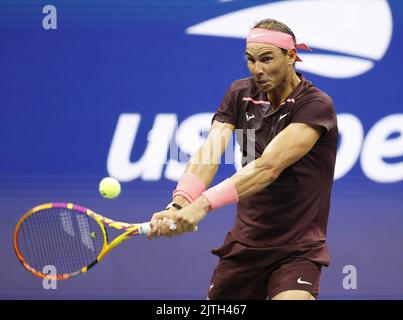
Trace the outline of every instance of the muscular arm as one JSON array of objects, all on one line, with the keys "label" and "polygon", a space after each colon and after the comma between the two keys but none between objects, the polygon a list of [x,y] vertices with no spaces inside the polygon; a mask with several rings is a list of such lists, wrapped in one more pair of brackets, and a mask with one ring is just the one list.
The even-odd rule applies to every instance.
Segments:
[{"label": "muscular arm", "polygon": [[[191,158],[187,165],[185,172],[189,172],[197,175],[208,187],[216,174],[221,157],[230,141],[235,127],[231,124],[223,123],[218,121],[214,121],[209,132],[207,139]],[[177,196],[172,200],[183,207],[187,206],[189,203],[183,196]]]},{"label": "muscular arm", "polygon": [[[209,132],[207,139],[191,158],[187,165],[185,172],[189,172],[196,175],[208,186],[211,182],[216,174],[221,157],[231,139],[234,129],[234,125],[214,121]],[[153,235],[160,236],[160,234],[170,235],[183,232],[182,225],[178,225],[178,229],[174,232],[169,229],[169,224],[164,222],[168,217],[170,213],[165,210],[153,214],[151,221],[152,230],[148,234],[148,238],[152,239]],[[190,203],[183,197],[179,195],[174,197],[173,201],[184,208],[189,206]],[[171,213],[177,210],[173,208],[169,210]]]},{"label": "muscular arm", "polygon": [[230,178],[235,185],[239,198],[243,198],[254,194],[258,192],[275,181],[282,171],[297,161],[309,152],[320,137],[321,133],[320,129],[315,128],[309,125],[302,123],[293,123],[289,125],[276,136],[265,149],[261,157],[250,163]]}]

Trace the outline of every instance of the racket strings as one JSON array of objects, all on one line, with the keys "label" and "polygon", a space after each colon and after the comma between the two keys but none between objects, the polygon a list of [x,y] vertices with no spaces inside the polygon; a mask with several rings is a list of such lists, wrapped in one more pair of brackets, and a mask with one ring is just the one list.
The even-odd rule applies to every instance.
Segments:
[{"label": "racket strings", "polygon": [[42,272],[45,266],[55,266],[57,274],[70,274],[78,271],[94,262],[104,246],[104,235],[101,228],[97,222],[83,213],[72,209],[62,208],[51,208],[37,212],[30,216],[21,224],[18,236],[18,245],[22,256],[26,263],[37,271]]},{"label": "racket strings", "polygon": [[[52,265],[51,262],[55,261],[59,261],[59,257],[60,253],[50,249],[49,246],[45,245],[47,246],[41,246],[39,249],[41,262],[47,260],[50,262],[45,265]],[[47,222],[43,215],[39,215],[33,222],[36,229]],[[43,234],[37,234],[33,233],[34,237],[37,237],[37,240],[33,241],[34,244],[37,241],[47,241]],[[49,224],[48,228],[53,228],[54,226]],[[39,271],[41,272],[45,270],[38,270]]]}]

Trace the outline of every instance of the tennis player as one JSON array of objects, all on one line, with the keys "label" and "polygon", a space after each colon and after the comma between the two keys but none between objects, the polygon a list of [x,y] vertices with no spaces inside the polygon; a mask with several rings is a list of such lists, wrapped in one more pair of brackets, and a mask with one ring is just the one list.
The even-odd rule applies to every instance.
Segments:
[{"label": "tennis player", "polygon": [[[302,60],[297,56],[297,49],[311,50],[304,44],[297,44],[293,32],[284,24],[275,20],[267,19],[257,23],[248,34],[246,48],[247,65],[252,76],[232,83],[214,117],[210,132],[205,142],[189,162],[173,194],[173,201],[166,210],[154,214],[151,221],[152,229],[148,236],[171,236],[191,231],[210,211],[237,202],[237,212],[235,224],[228,233],[221,247],[211,251],[220,258],[214,271],[208,291],[208,299],[314,299],[318,298],[321,269],[329,264],[329,258],[326,237],[331,191],[333,182],[338,134],[337,121],[332,99],[295,70],[295,63]],[[216,173],[219,161],[235,129],[241,129],[243,134],[237,137],[243,148],[243,167],[236,174],[207,190]],[[177,230],[170,230],[166,221],[169,217],[177,223]],[[254,156],[246,147],[254,141]],[[247,134],[249,129],[254,131],[254,137]]]}]

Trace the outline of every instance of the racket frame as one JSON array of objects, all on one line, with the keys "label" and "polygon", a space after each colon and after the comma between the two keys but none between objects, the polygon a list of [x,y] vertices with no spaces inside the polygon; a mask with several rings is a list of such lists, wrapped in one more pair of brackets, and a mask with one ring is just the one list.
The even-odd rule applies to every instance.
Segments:
[{"label": "racket frame", "polygon": [[[59,280],[64,280],[86,272],[101,260],[108,253],[115,247],[125,240],[137,235],[146,233],[147,232],[145,224],[133,224],[115,221],[98,214],[91,210],[71,203],[45,203],[37,206],[28,211],[18,222],[15,228],[13,240],[15,252],[19,261],[27,270],[36,276],[43,278]],[[95,261],[92,262],[88,265],[81,268],[82,269],[71,273],[53,275],[51,274],[45,274],[31,267],[24,259],[18,245],[18,233],[23,222],[32,215],[44,210],[52,208],[64,208],[76,210],[94,219],[99,225],[104,237],[104,241],[102,249]],[[109,227],[125,231],[109,243],[105,225]]]}]

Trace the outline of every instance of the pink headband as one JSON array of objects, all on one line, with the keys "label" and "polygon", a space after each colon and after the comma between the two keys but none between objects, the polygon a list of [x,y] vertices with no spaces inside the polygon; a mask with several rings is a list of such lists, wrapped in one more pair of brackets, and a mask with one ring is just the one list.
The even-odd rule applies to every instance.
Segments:
[{"label": "pink headband", "polygon": [[[270,30],[259,28],[254,28],[250,30],[247,39],[247,43],[265,43],[274,45],[280,48],[288,50],[295,49],[301,49],[307,51],[312,51],[306,44],[302,43],[296,44],[294,37],[289,34],[277,31]],[[302,61],[297,55],[296,61]]]}]

